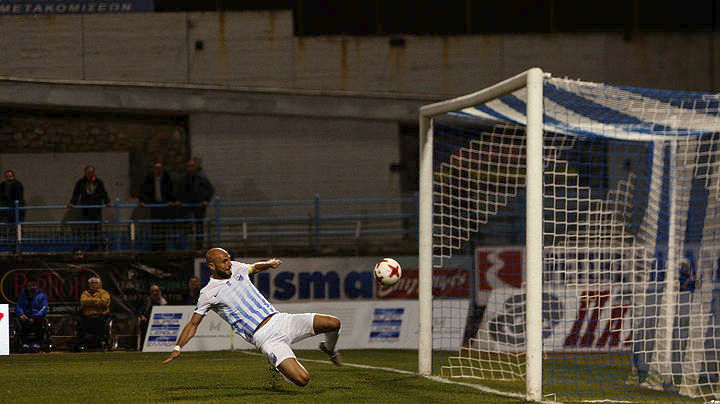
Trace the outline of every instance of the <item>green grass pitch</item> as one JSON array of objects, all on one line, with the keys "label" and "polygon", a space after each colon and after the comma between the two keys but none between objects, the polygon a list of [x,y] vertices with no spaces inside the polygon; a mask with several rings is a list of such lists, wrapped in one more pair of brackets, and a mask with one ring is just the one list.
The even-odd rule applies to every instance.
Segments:
[{"label": "green grass pitch", "polygon": [[[611,353],[577,354],[568,353],[546,357],[543,361],[543,391],[547,400],[571,403],[577,402],[664,403],[689,403],[706,402],[710,399],[692,398],[679,395],[671,391],[655,391],[637,386],[633,378],[632,361],[631,355],[627,353]],[[482,360],[471,361],[465,360],[465,365],[474,367],[476,379],[454,377],[453,380],[480,384],[498,391],[519,393],[524,392],[525,384],[524,379],[510,381],[484,380],[478,379],[484,375],[489,375],[494,371],[505,370],[507,375],[509,371],[522,372],[519,364],[524,363],[524,358],[511,359],[500,355],[475,354],[471,357]],[[439,369],[450,364],[449,358],[458,356],[456,352],[434,351],[434,369]],[[519,366],[510,367],[507,363],[515,363]],[[446,370],[446,377],[451,373]],[[458,364],[457,359],[452,362]],[[466,374],[471,372],[466,369]]]},{"label": "green grass pitch", "polygon": [[[517,403],[523,400],[486,393],[466,386],[442,383],[408,374],[347,366],[338,368],[328,363],[319,363],[311,360],[327,361],[327,357],[319,351],[296,351],[298,357],[311,374],[310,384],[304,388],[295,387],[284,381],[280,376],[269,371],[269,365],[263,356],[240,352],[220,351],[216,352],[184,352],[181,357],[166,365],[160,365],[168,354],[135,352],[26,354],[0,357],[0,402],[15,403],[239,403],[251,402],[256,403],[424,403],[454,402],[459,403]],[[553,398],[566,402],[599,399],[609,402],[631,396],[631,402],[698,402],[674,394],[649,391],[632,386],[611,387],[625,377],[623,369],[596,367],[597,363],[583,363],[548,361],[545,371],[548,376],[560,374],[573,376],[563,382],[568,390]],[[348,350],[342,352],[345,363],[391,368],[412,372],[417,370],[417,350]],[[454,380],[465,383],[478,383],[497,390],[523,392],[524,381],[506,382],[481,381],[463,378]],[[600,391],[602,396],[572,393],[573,388]],[[580,368],[596,370],[592,378],[580,375]],[[444,362],[436,352],[435,367]]]},{"label": "green grass pitch", "polygon": [[[130,352],[29,354],[0,357],[1,401],[8,403],[213,403],[342,403],[346,402],[369,403],[414,403],[425,402],[500,403],[518,402],[518,400],[481,392],[468,387],[440,383],[412,375],[377,370],[342,367],[307,361],[303,363],[311,374],[310,384],[303,389],[286,383],[278,374],[273,376],[264,357],[238,352],[221,351],[217,352],[184,352],[181,357],[166,365],[160,365],[168,354]],[[342,352],[345,362],[413,371],[417,369],[417,351],[393,351],[352,350]],[[326,356],[318,351],[297,351],[298,358],[327,360]]]}]

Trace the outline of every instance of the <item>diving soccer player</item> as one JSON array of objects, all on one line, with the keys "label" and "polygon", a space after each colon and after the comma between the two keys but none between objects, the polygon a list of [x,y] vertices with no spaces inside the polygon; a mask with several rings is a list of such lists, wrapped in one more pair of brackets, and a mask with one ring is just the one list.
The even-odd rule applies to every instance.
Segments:
[{"label": "diving soccer player", "polygon": [[183,330],[176,345],[170,355],[162,364],[166,364],[179,356],[182,347],[186,345],[194,335],[198,326],[208,311],[213,310],[230,325],[233,331],[264,353],[268,360],[283,376],[286,380],[299,386],[307,386],[311,375],[297,360],[289,345],[320,333],[325,333],[325,341],[320,344],[320,349],[328,355],[334,364],[338,366],[342,364],[339,353],[335,349],[341,324],[340,320],[333,316],[313,313],[291,314],[278,312],[257,289],[249,279],[249,275],[273,268],[277,268],[282,262],[275,258],[250,265],[230,260],[230,255],[222,248],[211,248],[206,255],[206,260],[211,273],[211,280],[200,292],[197,305],[192,317]]}]

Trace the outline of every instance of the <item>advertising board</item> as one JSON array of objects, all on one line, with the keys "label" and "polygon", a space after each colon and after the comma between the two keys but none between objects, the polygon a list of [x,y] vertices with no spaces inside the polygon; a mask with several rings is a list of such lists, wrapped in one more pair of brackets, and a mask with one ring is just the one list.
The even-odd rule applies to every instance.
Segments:
[{"label": "advertising board", "polygon": [[[333,315],[341,319],[342,325],[338,345],[338,349],[418,349],[418,300],[371,300],[367,301],[317,302],[307,303],[281,303],[274,305],[279,311],[293,314],[304,313],[319,313]],[[193,314],[194,306],[154,306],[143,350],[147,352],[168,352],[172,350],[183,328]],[[440,299],[433,304],[433,322],[443,333],[433,340],[434,349],[458,350],[462,342],[469,306],[469,299]],[[202,321],[193,339],[184,347],[182,351],[198,351],[254,348],[239,336],[231,333],[230,326],[215,313],[211,311]],[[292,349],[316,349],[324,337],[318,335],[292,345]]]}]

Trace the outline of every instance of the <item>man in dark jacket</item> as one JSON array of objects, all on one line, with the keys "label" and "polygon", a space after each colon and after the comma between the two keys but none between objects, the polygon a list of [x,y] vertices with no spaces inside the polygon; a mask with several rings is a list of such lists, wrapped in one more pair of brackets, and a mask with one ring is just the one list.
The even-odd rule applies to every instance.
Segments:
[{"label": "man in dark jacket", "polygon": [[201,172],[201,168],[196,159],[190,159],[185,166],[186,174],[178,181],[176,196],[179,202],[185,204],[199,204],[202,206],[194,207],[186,207],[183,209],[184,217],[188,219],[195,219],[194,232],[199,243],[198,248],[202,245],[202,235],[204,232],[204,224],[201,220],[205,218],[206,208],[212,198],[214,193],[214,189],[207,177]]},{"label": "man in dark jacket", "polygon": [[[25,206],[24,195],[24,189],[22,183],[16,179],[15,174],[13,170],[6,170],[4,173],[5,180],[0,185],[0,206],[2,207],[15,208],[15,200],[19,201],[19,206]],[[2,211],[0,214],[0,221],[6,222],[12,225],[16,222],[15,210],[10,211]],[[21,222],[24,220],[25,212],[24,210],[19,210],[19,219]]]},{"label": "man in dark jacket", "polygon": [[[42,330],[44,319],[48,312],[48,298],[38,286],[37,281],[31,279],[27,281],[25,287],[19,295],[15,310],[15,314],[17,322],[18,334],[21,340],[23,349],[29,348],[29,343],[33,343],[32,345],[33,349],[40,349],[39,337]],[[32,341],[29,337],[32,335],[36,337]]]},{"label": "man in dark jacket", "polygon": [[162,306],[167,305],[167,301],[163,296],[161,288],[157,285],[151,285],[149,290],[150,294],[142,301],[138,311],[139,313],[139,320],[142,340],[145,341],[145,337],[151,316],[153,306]]},{"label": "man in dark jacket", "polygon": [[[75,205],[102,205],[111,206],[109,197],[105,188],[103,181],[96,176],[94,166],[89,165],[84,168],[84,176],[76,182],[71,200],[67,207],[71,208]],[[98,224],[90,224],[88,227],[89,236],[99,247],[99,240],[102,218],[102,208],[84,208],[82,211],[82,220],[91,221],[96,221]]]},{"label": "man in dark jacket", "polygon": [[201,288],[201,281],[199,277],[192,275],[188,280],[188,293],[184,296],[183,303],[185,305],[196,305],[198,301],[199,295]]},{"label": "man in dark jacket", "polygon": [[[150,213],[151,219],[156,220],[172,219],[174,208],[171,208],[175,202],[175,198],[173,194],[173,185],[169,174],[163,167],[162,162],[155,162],[152,167],[152,172],[147,175],[143,184],[142,192],[140,196],[140,205],[151,204],[166,204],[166,207],[150,207]],[[152,249],[157,250],[162,249],[165,244],[165,235],[172,226],[165,223],[151,223],[152,243]]]}]

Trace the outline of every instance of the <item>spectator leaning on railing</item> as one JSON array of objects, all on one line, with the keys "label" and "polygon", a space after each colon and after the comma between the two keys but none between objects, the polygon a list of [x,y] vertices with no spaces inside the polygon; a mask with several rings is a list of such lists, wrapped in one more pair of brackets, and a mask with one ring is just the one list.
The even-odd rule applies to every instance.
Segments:
[{"label": "spectator leaning on railing", "polygon": [[[164,203],[170,205],[176,201],[173,192],[173,185],[169,174],[164,168],[162,162],[155,162],[152,167],[152,171],[146,176],[143,185],[142,192],[140,196],[140,202],[143,204],[157,204]],[[157,213],[165,213],[169,210],[163,207]]]},{"label": "spectator leaning on railing", "polygon": [[[103,181],[96,176],[94,166],[89,165],[84,168],[84,176],[76,182],[70,203],[67,205],[70,209],[75,205],[102,205],[111,206],[109,197],[104,185]],[[83,208],[82,213],[83,219],[89,221],[97,221],[97,224],[90,224],[88,227],[91,239],[97,245],[99,245],[99,238],[101,227],[100,223],[102,220],[102,208]]]},{"label": "spectator leaning on railing", "polygon": [[[183,209],[184,217],[194,219],[204,219],[207,205],[210,203],[214,193],[214,189],[207,177],[203,173],[200,165],[196,159],[190,159],[185,166],[186,174],[178,181],[176,196],[180,203],[189,204],[202,204],[198,207],[188,207]],[[204,226],[204,222],[198,221],[191,227],[197,235],[199,244],[202,244],[202,237],[200,236],[203,232]]]},{"label": "spectator leaning on railing", "polygon": [[[15,208],[15,200],[19,201],[19,206],[25,206],[24,195],[24,188],[21,182],[17,180],[13,170],[6,170],[4,173],[5,180],[0,184],[0,206],[4,207]],[[11,223],[15,223],[16,219],[15,210],[3,211],[0,215],[0,221]],[[25,212],[24,210],[19,210],[19,218],[21,222],[24,220]]]},{"label": "spectator leaning on railing", "polygon": [[[152,172],[147,175],[143,184],[142,192],[140,196],[140,205],[151,204],[165,204],[168,206],[162,207],[154,207],[150,208],[150,217],[154,220],[161,220],[173,218],[174,208],[171,208],[175,202],[175,198],[173,194],[173,185],[169,174],[163,167],[162,162],[155,162],[152,167]],[[152,235],[152,249],[155,250],[163,249],[165,245],[164,235],[170,230],[166,223],[152,223],[151,227]]]}]

